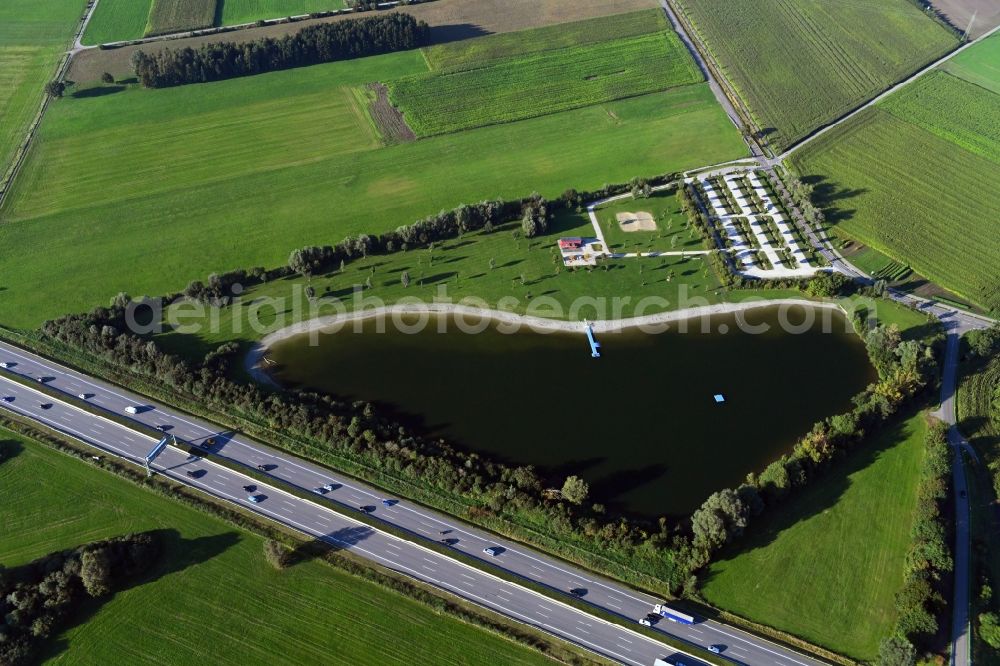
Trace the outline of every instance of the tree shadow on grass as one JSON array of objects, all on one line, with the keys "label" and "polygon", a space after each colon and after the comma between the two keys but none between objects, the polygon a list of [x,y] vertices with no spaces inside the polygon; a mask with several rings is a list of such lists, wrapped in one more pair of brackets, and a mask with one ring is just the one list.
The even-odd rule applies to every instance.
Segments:
[{"label": "tree shadow on grass", "polygon": [[189,539],[184,539],[176,529],[162,529],[151,531],[160,547],[159,560],[147,574],[135,578],[124,585],[116,587],[113,593],[96,599],[85,597],[61,626],[59,638],[45,645],[41,651],[42,661],[58,656],[70,649],[70,640],[67,636],[68,631],[89,621],[110,601],[117,595],[131,589],[138,588],[211,560],[239,542],[240,534],[234,531]]},{"label": "tree shadow on grass", "polygon": [[802,182],[813,187],[812,201],[818,208],[822,209],[827,222],[835,225],[841,222],[852,219],[857,211],[853,209],[844,208],[842,202],[857,197],[869,191],[861,188],[852,189],[843,187],[824,176],[815,174],[802,177]]},{"label": "tree shadow on grass", "polygon": [[[789,496],[781,504],[767,508],[764,515],[751,520],[751,525],[745,536],[723,550],[714,562],[726,562],[770,545],[785,531],[798,523],[818,516],[836,505],[851,485],[850,477],[874,463],[886,452],[907,439],[906,423],[918,410],[912,410],[898,415],[893,423],[869,436],[868,441],[861,443],[856,449],[824,471],[814,472],[808,487]],[[707,584],[715,578],[710,570],[703,575],[703,584]],[[803,552],[802,557],[813,556]]]},{"label": "tree shadow on grass", "polygon": [[77,91],[72,94],[72,97],[80,99],[102,97],[124,91],[126,87],[122,85],[107,85],[109,86],[104,86],[89,88]]}]

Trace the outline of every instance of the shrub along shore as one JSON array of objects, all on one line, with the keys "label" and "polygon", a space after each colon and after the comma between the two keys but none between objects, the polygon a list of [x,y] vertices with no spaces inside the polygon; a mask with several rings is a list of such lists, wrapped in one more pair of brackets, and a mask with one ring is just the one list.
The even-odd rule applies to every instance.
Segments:
[{"label": "shrub along shore", "polygon": [[[880,379],[856,397],[853,411],[821,421],[795,445],[794,450],[737,488],[723,490],[711,496],[689,520],[671,524],[663,518],[653,523],[626,516],[609,516],[600,504],[577,503],[545,492],[546,480],[532,467],[506,465],[460,449],[442,440],[428,438],[383,414],[370,402],[349,402],[311,392],[275,393],[259,385],[238,383],[229,378],[240,347],[234,342],[225,343],[198,363],[162,351],[157,342],[128,332],[125,313],[135,307],[124,293],[109,306],[47,322],[42,329],[42,340],[52,348],[63,348],[86,359],[89,368],[122,383],[244,431],[267,442],[357,476],[375,484],[521,540],[633,584],[668,595],[692,592],[698,583],[693,573],[705,566],[722,546],[738,538],[756,515],[819,476],[840,454],[861,443],[936,380],[933,346],[939,341],[903,341],[898,328],[873,325],[856,313],[855,326],[861,331]],[[237,271],[190,284],[183,295],[225,306],[232,302],[235,285],[297,273],[305,275],[373,253],[397,252],[509,219],[520,219],[527,237],[546,227],[555,205],[577,205],[583,201],[577,192],[568,192],[554,205],[536,196],[514,202],[485,202],[443,213],[379,237],[359,236],[334,246],[314,247],[292,252],[288,266],[272,270]],[[639,187],[635,184],[606,188],[603,194]],[[836,283],[831,288],[848,289],[853,286]],[[829,276],[818,278],[828,288]]]}]

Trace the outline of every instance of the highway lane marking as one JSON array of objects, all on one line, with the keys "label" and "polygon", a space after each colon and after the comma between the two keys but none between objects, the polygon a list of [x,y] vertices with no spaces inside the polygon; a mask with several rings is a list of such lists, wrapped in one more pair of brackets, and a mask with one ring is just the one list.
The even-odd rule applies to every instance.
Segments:
[{"label": "highway lane marking", "polygon": [[463,573],[459,573],[460,576],[469,580],[475,580],[475,579]]},{"label": "highway lane marking", "polygon": [[[279,454],[267,450],[266,453],[270,458],[314,475],[321,474],[316,469],[303,466],[288,458],[284,458]],[[201,432],[212,434],[216,432],[198,424],[190,421],[172,411],[166,411],[160,410],[161,413]],[[508,548],[510,554],[517,554],[561,572],[570,574],[566,569],[514,549]],[[115,396],[127,402],[134,400],[108,388],[90,382],[81,376],[77,374],[78,379],[85,384]],[[258,455],[267,447],[262,446],[256,447],[247,444],[234,437],[227,443],[248,449]],[[447,524],[433,515],[428,515],[405,506],[400,508],[414,512],[418,516],[432,520],[439,525]],[[344,486],[370,497],[379,497],[373,492],[344,483]],[[487,538],[461,528],[451,528],[471,537],[484,541]],[[590,584],[597,585],[621,594],[621,591],[596,580],[587,579]],[[46,366],[50,364],[65,368],[59,364],[50,362],[38,357],[39,361],[32,361],[37,365]],[[639,598],[628,594],[624,594],[636,601],[647,603],[646,599]],[[30,360],[25,357],[15,353],[15,355],[25,360]],[[67,377],[67,373],[58,373]],[[420,521],[424,525],[428,524]]]},{"label": "highway lane marking", "polygon": [[[719,633],[730,637],[736,640],[739,640],[756,649],[762,650],[770,654],[803,666],[813,666],[816,662],[812,664],[798,660],[783,653],[770,649],[763,645],[757,644],[736,635],[723,630],[714,625],[710,625],[713,629]],[[766,639],[760,639],[768,642]]]},{"label": "highway lane marking", "polygon": [[[147,436],[140,433],[136,433],[130,428],[113,421],[99,414],[94,414],[83,410],[73,405],[63,402],[62,400],[58,401],[65,407],[82,413],[87,417],[100,419],[123,431],[129,432],[143,439],[154,441],[153,438]],[[763,650],[769,653],[803,666],[811,666],[805,662],[799,661],[785,654],[771,650],[763,646],[757,645],[739,636],[717,629],[722,634],[743,642]],[[100,448],[107,448],[123,454],[127,458],[131,460],[136,460],[131,453],[127,453],[116,447],[102,443],[94,442],[90,440],[87,436],[72,428],[67,426],[67,430],[87,442],[94,444]],[[518,554],[533,561],[542,563],[551,568],[561,571],[566,571],[563,568],[536,558],[526,553],[509,548],[511,554]],[[211,431],[174,414],[161,411],[164,414],[184,423],[200,431],[207,432]],[[127,401],[132,400],[106,388],[81,379],[83,383]],[[289,465],[303,470],[315,475],[316,472],[292,461],[284,459],[279,456],[272,454],[272,457]],[[31,418],[47,422],[55,427],[55,423],[43,418],[38,418],[34,415],[28,412],[17,409],[17,410],[8,407],[11,411],[15,411]],[[255,452],[260,453],[257,449],[234,438],[227,443],[243,447]],[[461,528],[451,528],[461,533],[477,539],[483,539],[479,535]],[[605,584],[600,581],[589,581],[593,584],[612,590],[620,594],[621,590],[615,588]],[[25,388],[34,393],[49,397],[29,387],[18,385],[19,388]],[[646,602],[645,600],[630,594],[625,595],[626,596],[636,601]],[[376,495],[358,488],[358,492],[361,492],[369,496],[376,497]],[[404,509],[412,511],[418,515],[425,515],[408,507],[403,507]],[[421,544],[410,542],[406,542],[415,547],[424,548]],[[618,627],[619,625],[600,619],[600,621],[612,626]],[[284,491],[275,488],[276,491],[285,494],[289,494]],[[318,506],[315,502],[309,502],[313,507]],[[209,463],[215,467],[220,467],[217,463]],[[14,354],[20,358],[27,358],[15,353]],[[620,606],[608,605],[617,608],[621,610]],[[470,566],[463,563],[457,563],[463,566]],[[184,483],[185,479],[177,479]],[[352,520],[344,516],[340,516],[345,519]],[[437,520],[433,517],[429,518],[433,520]],[[168,475],[174,477],[173,473]],[[445,524],[443,521],[438,524]],[[491,576],[493,574],[484,574]],[[575,573],[571,575],[579,575]]]},{"label": "highway lane marking", "polygon": [[[423,575],[401,563],[391,560],[369,550],[355,545],[353,549],[367,554],[372,558],[394,565],[401,571],[408,572],[415,577],[426,581],[464,597],[478,602],[488,607],[530,624],[535,624],[531,618],[520,613],[472,593],[460,590],[450,583]],[[558,628],[552,625],[543,624],[541,626],[546,627],[555,635],[564,638],[568,637],[572,640],[589,647],[601,654],[610,655],[631,664],[642,666],[642,663],[574,635],[567,630]],[[288,523],[314,536],[349,547],[350,545],[332,536],[316,534],[289,518]],[[517,586],[520,592],[530,595],[538,595],[534,592]],[[660,649],[666,649],[666,646],[658,642],[650,641]],[[609,622],[601,620],[611,627],[617,629],[623,629]],[[567,610],[576,613],[582,612],[566,605]],[[260,513],[267,513],[267,511],[258,507]],[[391,535],[382,534],[389,538],[396,538]],[[414,547],[420,548],[420,544],[414,544]],[[455,563],[461,566],[468,566],[461,563]],[[496,578],[488,574],[482,574],[489,577]],[[502,583],[502,579],[495,579]],[[271,517],[277,519],[277,515]]]},{"label": "highway lane marking", "polygon": [[689,627],[689,630],[692,632],[700,634],[703,634],[703,631],[694,627]]},{"label": "highway lane marking", "polygon": [[[332,536],[319,533],[315,529],[302,524],[291,518],[283,519],[265,507],[234,499],[230,496],[211,493],[222,499],[250,509],[260,514],[296,527],[302,531],[330,542],[365,553],[374,559],[393,564],[401,569],[409,571],[415,576],[420,577],[419,573],[365,548],[345,542]],[[477,573],[481,576],[492,579],[503,585],[511,587],[523,594],[542,597],[539,593],[502,580],[491,574],[477,570],[465,564],[446,558],[442,558],[450,563]],[[591,647],[602,654],[608,654],[625,660],[629,663],[639,663],[620,655],[616,654],[609,649],[597,646],[590,642],[553,627],[553,633],[559,636],[569,636],[574,640]],[[159,472],[175,480],[202,488],[209,492],[213,492],[199,481],[190,482],[172,471],[157,465]],[[482,602],[505,613],[510,616],[531,622],[530,618],[492,602],[482,599]],[[115,451],[133,462],[137,459],[132,454],[109,444],[96,446],[103,449]],[[305,508],[333,513],[330,509],[301,499]],[[432,582],[445,589],[451,589],[456,593],[460,592],[455,586],[445,582],[431,579]],[[631,631],[600,618],[595,619],[617,630]],[[559,602],[555,602],[576,615],[583,612]],[[10,409],[47,423],[45,418],[38,418],[20,409]],[[384,538],[402,541],[398,537],[376,530]],[[71,428],[67,428],[82,439],[85,443],[89,441],[84,435]],[[405,542],[412,547],[427,551],[421,544]],[[459,595],[469,598],[481,599],[476,595],[464,592]],[[359,525],[363,525],[347,517],[336,514],[339,518]],[[206,461],[207,465],[217,469],[222,468],[217,463]],[[649,640],[660,649],[666,648],[663,644]],[[127,430],[126,426],[115,424],[119,428]],[[183,453],[175,449],[170,449],[176,454]],[[90,417],[103,418],[89,413]],[[272,489],[277,492],[285,492],[276,488]],[[244,476],[248,480],[253,480]]]},{"label": "highway lane marking", "polygon": [[[572,641],[575,641],[582,645],[588,646],[600,654],[609,655],[626,662],[640,666],[645,666],[646,662],[638,662],[631,658],[624,655],[617,654],[605,647],[599,646],[583,638],[574,635],[567,631],[563,634],[570,637]],[[541,626],[548,629],[553,633],[559,632],[554,626],[543,623]]]}]

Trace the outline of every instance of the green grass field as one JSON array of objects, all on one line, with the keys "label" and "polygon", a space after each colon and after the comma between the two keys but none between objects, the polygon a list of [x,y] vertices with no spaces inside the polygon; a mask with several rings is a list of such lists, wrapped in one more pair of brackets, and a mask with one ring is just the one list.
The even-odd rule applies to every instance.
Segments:
[{"label": "green grass field", "polygon": [[[438,245],[434,250],[418,249],[359,260],[347,265],[343,274],[337,270],[308,280],[298,277],[269,282],[250,288],[241,299],[245,306],[192,316],[187,301],[170,309],[184,326],[199,326],[197,333],[168,331],[159,338],[167,348],[197,359],[223,342],[256,340],[268,333],[298,321],[374,305],[370,298],[391,304],[405,298],[429,302],[443,294],[455,301],[471,297],[479,307],[497,307],[501,299],[515,297],[517,304],[504,309],[523,314],[530,299],[545,296],[544,310],[532,311],[536,315],[566,319],[575,300],[588,298],[605,299],[606,310],[587,308],[571,318],[602,319],[634,315],[638,305],[647,314],[677,307],[681,289],[710,305],[728,298],[718,292],[719,282],[709,263],[702,256],[650,258],[622,260],[591,270],[569,271],[557,260],[556,241],[561,236],[593,236],[586,213],[559,212],[548,234],[534,239],[515,239],[511,232],[520,225],[511,223],[488,234],[474,232]],[[677,225],[676,233],[693,249],[701,249],[700,238]],[[669,300],[668,306],[640,305],[648,296]],[[310,304],[303,294],[307,285],[315,289],[317,300]],[[612,310],[615,297],[625,299],[618,314]],[[363,287],[369,277],[373,286],[356,297],[355,289]],[[401,277],[405,271],[410,276],[410,285],[404,288]],[[766,295],[778,298],[790,295],[785,291]],[[213,329],[208,323],[217,318],[218,326]]]},{"label": "green grass field", "polygon": [[996,93],[1000,94],[1000,35],[995,35],[957,56],[944,65],[944,69],[959,77]]},{"label": "green grass field", "polygon": [[0,508],[0,562],[13,567],[53,551],[129,532],[154,529],[177,530],[149,580],[90,608],[86,621],[65,631],[49,654],[46,663],[195,663],[206,660],[222,664],[270,663],[447,664],[485,663],[540,664],[551,663],[537,653],[433,611],[406,598],[317,562],[304,562],[279,573],[264,561],[262,539],[39,445],[0,431],[0,441],[16,440],[22,451],[14,458],[0,464],[0,481],[5,499]]},{"label": "green grass field", "polygon": [[945,29],[926,16],[910,0],[886,0],[877,3],[845,2],[838,0],[769,0],[765,2],[746,2],[742,0],[678,0],[717,61],[774,147],[784,148],[823,124],[835,119],[957,44],[957,40]]},{"label": "green grass field", "polygon": [[662,32],[536,53],[507,59],[484,61],[480,66],[466,65],[467,69],[425,73],[388,82],[391,98],[418,136],[429,136],[529,118],[663,90],[702,81],[701,75],[675,33]]},{"label": "green grass field", "polygon": [[146,35],[160,35],[214,26],[216,14],[216,0],[154,0],[146,31]]},{"label": "green grass field", "polygon": [[668,26],[665,14],[659,9],[650,9],[507,33],[494,34],[475,39],[460,40],[427,47],[423,51],[432,70],[456,70],[479,67],[488,62],[507,58],[625,38],[634,37],[667,30]]},{"label": "green grass field", "polygon": [[62,54],[68,46],[86,4],[85,0],[53,0],[44,3],[33,0],[6,0],[0,4],[0,179],[2,179],[22,142],[43,98],[44,86],[54,75],[56,67]]},{"label": "green grass field", "polygon": [[882,106],[896,117],[921,128],[963,149],[1000,164],[1000,96],[976,85],[942,72],[935,71],[915,82],[902,93],[892,96]]},{"label": "green grass field", "polygon": [[145,35],[154,0],[100,0],[88,25],[82,40],[84,44],[91,45],[124,40],[140,39]]},{"label": "green grass field", "polygon": [[[992,311],[1000,307],[1000,286],[996,278],[996,267],[1000,262],[1000,237],[994,229],[994,213],[1000,205],[1000,96],[945,72],[933,72],[793,155],[792,162],[805,177],[818,181],[820,202],[837,209],[832,213],[836,231],[856,238],[968,300]],[[976,54],[979,46],[962,55]]]},{"label": "green grass field", "polygon": [[5,258],[0,323],[31,328],[49,317],[87,309],[123,290],[133,294],[160,294],[175,290],[212,271],[285,264],[290,250],[307,245],[337,242],[350,233],[390,230],[446,208],[491,197],[521,197],[536,191],[553,198],[569,187],[582,189],[744,156],[745,147],[706,85],[697,85],[533,119],[381,148],[349,88],[374,80],[385,80],[427,70],[421,53],[414,51],[219,82],[158,90],[130,89],[110,95],[63,99],[54,104],[4,210],[4,245],[15,249]]},{"label": "green grass field", "polygon": [[741,543],[740,550],[710,566],[703,589],[704,596],[715,605],[761,623],[772,626],[855,659],[876,660],[879,640],[890,633],[895,620],[894,597],[901,584],[923,454],[926,422],[920,413],[869,442],[815,484],[763,518]]},{"label": "green grass field", "polygon": [[219,15],[221,19],[217,25],[232,25],[251,22],[262,19],[268,19],[341,9],[346,6],[344,0],[216,0],[219,4]]}]

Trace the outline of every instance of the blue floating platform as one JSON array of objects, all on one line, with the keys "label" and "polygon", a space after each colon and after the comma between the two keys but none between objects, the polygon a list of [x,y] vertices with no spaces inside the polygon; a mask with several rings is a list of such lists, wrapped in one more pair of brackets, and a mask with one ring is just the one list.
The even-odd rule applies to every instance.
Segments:
[{"label": "blue floating platform", "polygon": [[721,394],[715,394],[714,397],[714,401],[717,403],[724,403],[725,401],[725,397]]}]

